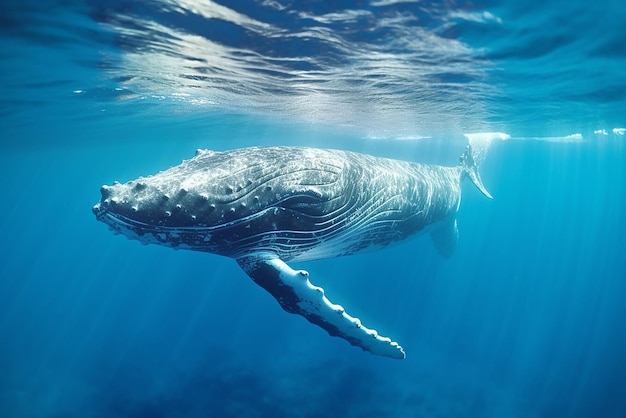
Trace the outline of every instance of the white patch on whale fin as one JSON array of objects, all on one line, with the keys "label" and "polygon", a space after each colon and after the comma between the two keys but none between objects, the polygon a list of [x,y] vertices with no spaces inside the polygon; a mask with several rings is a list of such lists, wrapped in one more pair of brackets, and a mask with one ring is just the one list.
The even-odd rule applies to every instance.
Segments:
[{"label": "white patch on whale fin", "polygon": [[399,359],[405,358],[405,354],[401,346],[389,338],[378,335],[376,330],[369,329],[362,325],[359,319],[348,315],[340,305],[333,304],[324,294],[324,290],[312,284],[308,279],[308,272],[301,270],[294,270],[273,253],[257,253],[242,257],[237,260],[242,269],[258,284],[271,294],[287,312],[301,315],[310,322],[326,330],[330,335],[342,338],[351,344],[371,353],[388,357]]},{"label": "white patch on whale fin", "polygon": [[458,228],[456,218],[451,221],[447,221],[433,229],[430,233],[431,238],[438,252],[445,258],[451,257],[456,247],[458,240]]}]

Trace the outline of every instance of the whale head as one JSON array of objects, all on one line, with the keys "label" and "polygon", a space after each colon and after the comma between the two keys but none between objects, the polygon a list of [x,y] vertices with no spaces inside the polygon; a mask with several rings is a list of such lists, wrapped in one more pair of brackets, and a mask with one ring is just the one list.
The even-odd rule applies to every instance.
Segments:
[{"label": "whale head", "polygon": [[102,185],[101,190],[101,200],[91,208],[97,219],[106,224],[115,232],[124,234],[132,238],[140,239],[145,233],[158,231],[164,232],[173,229],[186,228],[198,226],[197,219],[213,209],[207,202],[208,198],[197,193],[192,193],[179,185],[170,183],[166,185],[159,181],[158,175],[150,178],[140,178],[123,184],[116,182],[112,185]]},{"label": "whale head", "polygon": [[216,198],[215,191],[222,188],[209,170],[198,169],[197,164],[201,162],[200,157],[206,157],[209,153],[204,153],[175,167],[152,176],[143,177],[124,183],[115,182],[111,185],[103,185],[100,190],[102,198],[92,209],[98,221],[105,222],[114,233],[121,233],[132,239],[137,239],[145,243],[157,243],[162,245],[177,246],[177,237],[182,233],[192,231],[197,235],[200,231],[219,224],[228,218],[228,208],[224,208]]},{"label": "whale head", "polygon": [[[192,159],[184,161],[179,165],[151,176],[143,177],[124,183],[115,182],[101,187],[101,199],[92,209],[98,221],[105,223],[115,234],[121,234],[146,244],[155,244],[227,255],[232,255],[234,247],[229,246],[229,241],[250,231],[249,220],[259,216],[267,206],[268,196],[272,194],[271,187],[264,186],[259,190],[255,189],[252,181],[244,178],[234,178],[229,171],[220,168],[221,153],[200,150]],[[245,163],[239,158],[228,162],[229,166]]]}]

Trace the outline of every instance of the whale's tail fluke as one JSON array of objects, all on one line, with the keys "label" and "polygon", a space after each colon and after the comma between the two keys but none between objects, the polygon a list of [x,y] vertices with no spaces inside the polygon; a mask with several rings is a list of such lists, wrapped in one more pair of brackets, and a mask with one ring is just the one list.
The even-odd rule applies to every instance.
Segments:
[{"label": "whale's tail fluke", "polygon": [[494,140],[505,140],[509,138],[509,135],[498,132],[492,132],[488,133],[482,133],[464,134],[468,141],[468,145],[465,151],[460,158],[460,166],[465,174],[469,177],[476,187],[487,197],[491,199],[493,198],[491,194],[485,188],[480,177],[478,169],[485,157]]},{"label": "whale's tail fluke", "polygon": [[468,176],[477,188],[489,199],[493,199],[492,195],[487,191],[483,184],[478,171],[478,165],[475,158],[471,144],[468,144],[465,152],[461,155],[459,164],[462,169],[464,174]]}]

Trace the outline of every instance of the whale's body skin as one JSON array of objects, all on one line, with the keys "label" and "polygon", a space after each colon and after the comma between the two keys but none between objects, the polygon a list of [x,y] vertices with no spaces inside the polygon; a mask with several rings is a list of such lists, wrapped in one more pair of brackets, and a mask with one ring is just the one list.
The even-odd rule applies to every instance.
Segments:
[{"label": "whale's body skin", "polygon": [[455,246],[457,236],[455,216],[461,200],[461,179],[463,175],[477,173],[465,163],[455,167],[419,164],[344,151],[296,147],[252,147],[224,152],[198,151],[195,157],[156,175],[102,188],[102,199],[93,209],[96,217],[115,231],[143,242],[222,255],[236,259],[249,276],[273,295],[285,310],[305,316],[308,320],[366,350],[400,359],[405,355],[399,345],[362,326],[358,320],[349,316],[339,305],[334,305],[323,295],[323,289],[313,286],[308,280],[308,272],[292,270],[285,262],[335,257],[386,246],[429,229],[439,250],[447,256]]}]

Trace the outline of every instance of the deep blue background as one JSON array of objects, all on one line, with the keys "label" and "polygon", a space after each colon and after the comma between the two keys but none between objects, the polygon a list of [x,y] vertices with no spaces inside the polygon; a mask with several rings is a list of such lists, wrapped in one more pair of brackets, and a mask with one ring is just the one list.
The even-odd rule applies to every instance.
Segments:
[{"label": "deep blue background", "polygon": [[[93,2],[79,6],[24,4],[7,9],[2,21],[3,95],[0,124],[0,209],[0,415],[8,417],[242,417],[382,417],[626,417],[626,256],[626,141],[611,129],[626,126],[622,78],[614,77],[624,60],[623,50],[615,46],[624,33],[610,30],[624,7],[607,3],[588,10],[586,17],[577,13],[579,3],[542,2],[547,16],[564,15],[565,25],[537,21],[535,12],[499,2],[483,6],[505,21],[496,34],[475,29],[474,23],[452,26],[444,35],[483,49],[479,58],[492,61],[487,80],[499,88],[481,92],[486,119],[466,122],[465,129],[421,140],[382,138],[345,125],[314,123],[274,112],[194,106],[189,98],[178,100],[164,83],[164,97],[155,97],[157,72],[141,75],[153,83],[130,85],[122,77],[124,56],[140,46],[120,42],[119,33],[101,24],[122,13],[147,15],[180,26],[194,19],[206,38],[229,43],[228,30],[239,33],[238,46],[248,45],[250,33],[224,23],[202,25],[197,16],[151,16],[157,6],[120,2],[103,5]],[[331,299],[405,347],[407,360],[396,361],[367,354],[284,311],[231,260],[211,255],[143,245],[112,234],[90,213],[101,184],[151,174],[191,157],[196,148],[228,149],[242,146],[283,144],[341,148],[415,161],[454,165],[463,148],[463,133],[487,127],[510,132],[514,138],[494,144],[480,171],[493,200],[487,200],[467,181],[459,214],[460,244],[451,260],[440,259],[427,236],[379,252],[304,263],[314,283],[323,286]],[[424,28],[440,34],[439,9],[416,11],[414,3],[396,4],[400,13],[415,12]],[[263,21],[286,19],[285,26],[297,27],[302,21],[256,6],[247,15]],[[285,56],[312,45],[305,43],[280,52],[292,39],[265,45],[264,53]],[[571,72],[576,56],[590,58],[598,50],[599,61],[579,61],[578,72]],[[604,9],[608,17],[603,27],[594,19]],[[446,110],[437,99],[431,104],[443,116]],[[536,32],[524,31],[524,22],[532,21]],[[368,34],[377,43],[385,34]],[[330,51],[326,63],[339,59]],[[554,39],[556,46],[536,40]],[[325,54],[314,48],[305,54]]]}]

